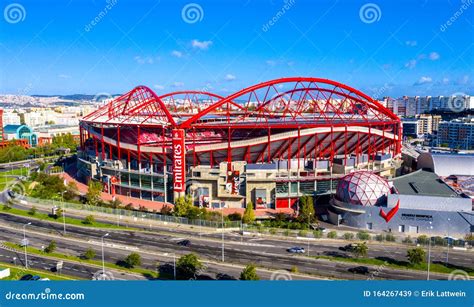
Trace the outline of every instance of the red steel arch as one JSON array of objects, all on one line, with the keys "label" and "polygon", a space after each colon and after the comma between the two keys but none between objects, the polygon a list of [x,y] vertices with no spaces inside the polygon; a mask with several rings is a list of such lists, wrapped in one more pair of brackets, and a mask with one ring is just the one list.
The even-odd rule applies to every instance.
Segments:
[{"label": "red steel arch", "polygon": [[[218,108],[233,101],[245,101],[243,106],[244,114],[237,118],[231,119],[232,114],[228,113],[226,117],[219,119],[225,123],[245,121],[251,118],[266,122],[271,118],[285,118],[289,120],[294,120],[298,117],[303,118],[308,116],[307,112],[312,105],[312,115],[319,114],[320,123],[327,123],[338,119],[348,124],[357,116],[362,117],[357,120],[368,122],[370,114],[372,120],[383,122],[400,122],[399,118],[389,110],[367,95],[353,88],[341,83],[327,79],[302,77],[279,78],[249,87],[231,95],[189,118],[180,124],[180,128],[190,128]],[[264,107],[276,101],[274,98],[291,92],[289,99],[282,99],[283,108],[270,110]],[[343,103],[353,109],[342,109],[336,98],[343,99]],[[314,107],[325,101],[324,107]],[[281,89],[288,86],[293,87],[287,91]],[[367,112],[366,116],[362,116],[361,110]],[[288,110],[292,110],[291,115]]]}]

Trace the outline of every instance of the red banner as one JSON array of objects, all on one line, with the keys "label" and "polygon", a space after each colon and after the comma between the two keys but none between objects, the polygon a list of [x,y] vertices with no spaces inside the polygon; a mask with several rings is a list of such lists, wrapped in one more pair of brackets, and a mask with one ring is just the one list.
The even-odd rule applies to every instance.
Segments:
[{"label": "red banner", "polygon": [[185,184],[186,180],[185,179],[185,146],[184,129],[174,129],[173,132],[172,143],[173,165],[173,188],[175,192],[184,192],[186,187]]}]

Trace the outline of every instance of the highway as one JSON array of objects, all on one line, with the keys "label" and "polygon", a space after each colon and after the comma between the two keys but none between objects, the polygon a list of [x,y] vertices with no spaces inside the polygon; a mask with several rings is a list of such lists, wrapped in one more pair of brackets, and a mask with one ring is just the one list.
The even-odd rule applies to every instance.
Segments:
[{"label": "highway", "polygon": [[[315,259],[302,256],[291,255],[286,252],[286,248],[295,245],[295,243],[263,239],[248,239],[242,243],[236,239],[236,235],[226,235],[226,237],[235,239],[226,241],[225,252],[225,261],[243,266],[251,262],[258,266],[278,270],[289,270],[295,265],[301,273],[312,274],[331,278],[352,279],[366,279],[367,276],[350,273],[348,269],[357,266],[356,264],[333,262],[322,259]],[[221,260],[221,243],[214,240],[200,240],[192,237],[190,246],[186,247],[178,245],[179,241],[188,237],[179,237],[155,233],[134,232],[126,231],[109,231],[110,235],[107,238],[107,243],[121,246],[136,247],[141,255],[148,253],[152,255],[168,255],[167,262],[170,254],[182,255],[193,251],[206,260],[217,263]],[[32,220],[32,225],[27,227],[30,232],[28,236],[32,235],[31,231],[47,234],[41,239],[37,239],[47,244],[53,235],[58,243],[63,248],[74,250],[78,248],[77,241],[66,243],[67,239],[81,240],[85,243],[90,242],[98,243],[105,230],[89,229],[73,226],[67,228],[68,234],[67,238],[62,238],[62,225],[44,221]],[[377,269],[377,278],[388,279],[426,279],[426,272],[391,269],[387,267]],[[338,248],[342,243],[311,243],[310,248],[310,254],[314,256],[334,253],[343,254]],[[14,228],[19,229],[31,219],[14,216],[2,213],[0,217],[3,222],[0,228]],[[111,261],[121,259],[131,251],[123,250],[119,253],[116,247],[117,254]],[[374,251],[385,255],[395,256],[394,249],[400,249],[396,246],[390,250]],[[431,273],[431,279],[447,279],[448,275]],[[5,231],[0,239],[9,241],[14,235]],[[443,258],[443,252],[433,252],[432,259]],[[226,273],[228,268],[220,268],[222,273]],[[307,247],[306,242],[299,245]],[[162,260],[155,257],[154,262]],[[400,258],[404,253],[400,251]]]}]

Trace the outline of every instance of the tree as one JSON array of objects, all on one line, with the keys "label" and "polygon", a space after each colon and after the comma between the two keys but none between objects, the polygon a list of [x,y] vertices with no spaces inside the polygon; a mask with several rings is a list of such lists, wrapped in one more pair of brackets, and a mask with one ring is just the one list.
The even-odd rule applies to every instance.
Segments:
[{"label": "tree", "polygon": [[196,254],[190,253],[179,258],[176,264],[176,268],[179,276],[184,279],[188,279],[192,278],[196,276],[197,272],[203,268],[203,265]]},{"label": "tree", "polygon": [[100,196],[103,189],[103,187],[101,183],[100,182],[91,180],[88,185],[88,192],[86,193],[87,203],[87,204],[91,205],[96,206],[98,205],[101,199]]},{"label": "tree", "polygon": [[242,219],[243,223],[248,224],[250,224],[254,222],[255,220],[255,216],[254,207],[252,202],[248,202],[246,207]]},{"label": "tree", "polygon": [[316,219],[315,214],[313,197],[308,195],[305,195],[299,198],[299,213],[298,220],[303,223],[310,223],[314,221]]},{"label": "tree", "polygon": [[87,260],[89,260],[95,258],[96,254],[95,251],[90,248],[88,249],[84,252],[84,253],[82,257]]},{"label": "tree", "polygon": [[357,238],[360,240],[369,240],[370,238],[370,236],[368,232],[364,231],[359,231],[357,234]]},{"label": "tree", "polygon": [[126,267],[131,268],[141,265],[141,256],[137,253],[133,252],[125,258],[124,262],[126,266]]},{"label": "tree", "polygon": [[357,243],[355,247],[352,250],[352,251],[356,257],[363,257],[367,256],[368,251],[368,247],[366,243],[364,242],[362,243]]},{"label": "tree", "polygon": [[92,225],[95,221],[95,219],[93,215],[89,215],[85,217],[82,223],[88,225]]},{"label": "tree", "polygon": [[337,232],[335,231],[330,231],[329,233],[328,231],[327,238],[331,238],[332,239],[337,238]]},{"label": "tree", "polygon": [[57,246],[55,241],[54,240],[49,243],[49,245],[43,250],[47,253],[53,253],[55,251]]},{"label": "tree", "polygon": [[189,194],[185,197],[182,196],[176,199],[174,209],[174,215],[179,216],[181,217],[186,216],[193,206],[192,202],[192,198]]},{"label": "tree", "polygon": [[241,273],[240,278],[240,280],[260,280],[259,275],[258,277],[255,265],[250,264],[246,266]]},{"label": "tree", "polygon": [[420,264],[424,261],[425,257],[425,252],[422,248],[416,247],[418,248],[415,248],[407,250],[407,257],[410,264],[415,265]]},{"label": "tree", "polygon": [[37,211],[37,208],[34,206],[32,206],[28,212],[28,214],[33,216],[36,215]]},{"label": "tree", "polygon": [[354,238],[354,234],[349,232],[343,234],[343,238],[346,240],[352,240]]},{"label": "tree", "polygon": [[419,237],[418,235],[417,242],[419,244],[424,245],[429,243],[429,241],[428,236],[424,235],[420,235]]}]

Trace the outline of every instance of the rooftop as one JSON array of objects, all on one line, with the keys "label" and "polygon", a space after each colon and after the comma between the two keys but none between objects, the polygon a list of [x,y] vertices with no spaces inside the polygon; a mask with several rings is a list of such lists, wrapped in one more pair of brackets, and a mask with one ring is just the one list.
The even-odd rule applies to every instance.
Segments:
[{"label": "rooftop", "polygon": [[399,194],[408,195],[434,196],[445,197],[461,197],[436,175],[435,173],[423,170],[418,170],[418,171],[402,176],[395,178],[393,182],[394,187],[398,190]]}]

